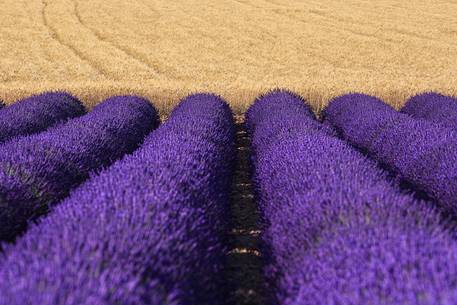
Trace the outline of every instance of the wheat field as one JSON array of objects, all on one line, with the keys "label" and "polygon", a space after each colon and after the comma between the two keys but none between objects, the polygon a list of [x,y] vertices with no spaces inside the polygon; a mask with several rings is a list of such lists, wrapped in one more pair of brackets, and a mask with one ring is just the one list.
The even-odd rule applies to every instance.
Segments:
[{"label": "wheat field", "polygon": [[398,108],[409,95],[428,90],[437,90],[446,94],[457,95],[457,2],[453,0],[376,1],[350,0],[314,0],[310,1],[252,0],[211,1],[205,0],[110,0],[2,0],[0,12],[0,98],[9,103],[35,92],[60,89],[69,90],[90,106],[111,94],[134,93],[151,98],[164,114],[184,95],[197,91],[213,91],[225,97],[237,112],[243,112],[257,94],[276,87],[285,87],[296,91],[309,100],[316,110],[321,110],[331,97],[351,91],[361,91],[379,96]]}]

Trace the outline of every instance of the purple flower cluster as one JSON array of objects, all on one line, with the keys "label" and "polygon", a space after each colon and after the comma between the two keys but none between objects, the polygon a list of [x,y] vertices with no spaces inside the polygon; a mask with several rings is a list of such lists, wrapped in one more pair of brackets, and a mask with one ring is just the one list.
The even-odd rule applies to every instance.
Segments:
[{"label": "purple flower cluster", "polygon": [[51,128],[45,132],[29,136],[16,138],[0,146],[0,240],[11,241],[26,228],[27,222],[46,212],[50,206],[68,195],[69,191],[89,177],[90,172],[101,168],[110,164],[125,154],[134,151],[149,132],[158,125],[159,119],[156,110],[147,100],[132,96],[120,96],[110,98],[98,105],[88,114]]},{"label": "purple flower cluster", "polygon": [[334,126],[345,140],[365,151],[369,156],[385,165],[401,179],[408,182],[415,190],[423,192],[435,200],[449,212],[457,213],[457,131],[423,119],[415,119],[406,114],[400,113],[377,98],[361,94],[349,94],[338,97],[331,101],[324,114],[326,124]]},{"label": "purple flower cluster", "polygon": [[61,123],[67,120],[85,114],[85,109],[79,100],[67,93],[61,92],[49,92],[37,95],[26,98],[0,110],[0,144],[17,136],[27,135],[43,131],[51,126]]},{"label": "purple flower cluster", "polygon": [[431,92],[427,92],[411,97],[402,108],[401,112],[408,114],[414,117],[428,120],[452,128],[457,128],[457,99],[437,93]]},{"label": "purple flower cluster", "polygon": [[[301,304],[331,305],[400,304],[452,304],[457,296],[457,246],[450,233],[439,224],[440,219],[436,211],[411,197],[400,193],[389,181],[386,173],[373,162],[336,137],[316,121],[309,108],[298,98],[286,91],[275,91],[258,99],[248,111],[246,117],[254,154],[254,181],[263,227],[262,239],[265,245],[264,253],[266,262],[265,275],[278,304],[296,305]],[[302,121],[301,126],[294,129],[287,127],[289,121]],[[370,134],[370,129],[356,130]]]},{"label": "purple flower cluster", "polygon": [[211,94],[197,94],[186,97],[173,112],[168,120],[147,138],[141,148],[90,179],[76,190],[13,245],[8,246],[0,267],[0,304],[16,305],[29,304],[45,305],[58,304],[74,305],[93,304],[101,305],[121,304],[125,305],[154,304],[200,304],[215,305],[223,303],[223,269],[225,257],[224,240],[227,233],[227,212],[231,171],[234,154],[234,126],[231,111],[223,99]]}]

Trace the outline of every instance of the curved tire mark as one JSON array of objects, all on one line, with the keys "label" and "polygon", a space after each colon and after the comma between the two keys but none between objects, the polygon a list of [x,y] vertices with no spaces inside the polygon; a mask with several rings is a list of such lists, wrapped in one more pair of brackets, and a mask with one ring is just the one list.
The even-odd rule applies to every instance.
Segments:
[{"label": "curved tire mark", "polygon": [[105,38],[97,31],[83,22],[82,17],[79,11],[78,6],[78,0],[71,0],[74,5],[74,12],[75,16],[80,24],[88,30],[99,40],[108,44],[112,47],[116,49],[120,52],[129,57],[151,70],[157,75],[159,74],[158,68],[152,65],[142,57],[134,53],[128,49],[120,46],[109,40]]},{"label": "curved tire mark", "polygon": [[58,34],[56,30],[49,24],[46,14],[46,10],[49,3],[45,0],[42,0],[43,7],[42,8],[41,13],[44,26],[47,28],[52,38],[57,42],[68,49],[77,57],[88,65],[94,70],[104,77],[109,78],[107,71],[103,71],[105,70],[95,62],[92,61],[86,56],[75,48],[70,44],[65,43]]}]

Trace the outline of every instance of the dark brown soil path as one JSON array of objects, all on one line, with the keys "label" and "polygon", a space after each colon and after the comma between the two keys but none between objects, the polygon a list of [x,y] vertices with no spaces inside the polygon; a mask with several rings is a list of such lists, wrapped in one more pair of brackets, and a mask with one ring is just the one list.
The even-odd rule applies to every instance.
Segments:
[{"label": "dark brown soil path", "polygon": [[229,244],[227,276],[230,292],[228,300],[228,305],[256,305],[265,304],[262,291],[262,259],[259,250],[259,236],[260,232],[258,226],[258,211],[253,197],[250,172],[250,152],[249,139],[244,126],[244,116],[236,116],[236,136],[237,156],[235,172],[232,188],[231,219],[231,228]]}]

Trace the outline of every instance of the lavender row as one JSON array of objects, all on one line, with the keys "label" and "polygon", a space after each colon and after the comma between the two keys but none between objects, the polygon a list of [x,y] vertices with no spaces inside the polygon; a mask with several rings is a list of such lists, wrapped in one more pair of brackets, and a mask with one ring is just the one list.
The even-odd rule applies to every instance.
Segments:
[{"label": "lavender row", "polygon": [[442,125],[451,128],[457,128],[457,99],[437,93],[429,92],[410,97],[400,112],[408,114],[416,118],[425,119]]},{"label": "lavender row", "polygon": [[49,92],[37,95],[26,98],[0,110],[0,143],[5,142],[17,136],[26,135],[40,132],[52,126],[66,121],[66,120],[80,116],[85,113],[85,109],[79,100],[67,93],[61,92]]},{"label": "lavender row", "polygon": [[151,134],[140,149],[115,164],[81,186],[13,246],[6,249],[6,257],[0,264],[0,304],[38,304],[42,305],[61,304],[71,305],[94,304],[190,304],[215,305],[224,303],[224,290],[222,281],[225,256],[224,240],[227,233],[228,201],[231,170],[234,154],[234,130],[232,114],[226,103],[218,97],[210,94],[197,94],[185,98],[171,115],[168,121]]},{"label": "lavender row", "polygon": [[[281,91],[275,91],[265,96],[260,97],[248,111],[246,117],[254,153],[254,179],[257,197],[262,217],[264,251],[266,263],[265,274],[274,298],[278,304],[296,305],[301,304],[452,304],[457,296],[456,270],[457,246],[448,231],[439,224],[439,216],[434,210],[408,196],[401,194],[387,179],[386,173],[379,169],[376,164],[337,138],[325,127],[316,122],[309,108],[296,95]],[[299,128],[295,122],[301,122]]]},{"label": "lavender row", "polygon": [[426,120],[413,118],[397,111],[377,98],[362,94],[349,94],[333,99],[325,111],[325,123],[334,126],[347,141],[365,151],[368,155],[384,164],[401,179],[408,182],[416,191],[424,192],[451,213],[457,214],[457,161],[457,131]]},{"label": "lavender row", "polygon": [[89,177],[90,172],[108,165],[125,154],[134,151],[149,132],[158,125],[159,119],[156,111],[148,101],[141,98],[129,96],[111,97],[98,105],[88,114],[52,128],[42,133],[25,137],[16,138],[0,146],[0,240],[11,241],[26,228],[27,222],[36,218],[47,211],[49,207],[66,196],[72,188],[78,185]]}]

